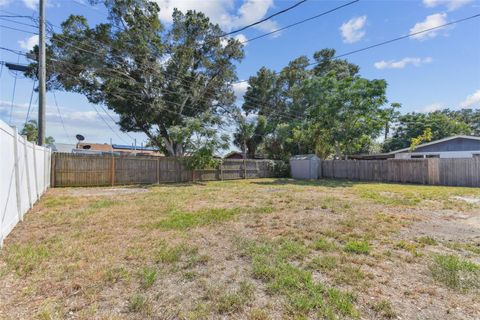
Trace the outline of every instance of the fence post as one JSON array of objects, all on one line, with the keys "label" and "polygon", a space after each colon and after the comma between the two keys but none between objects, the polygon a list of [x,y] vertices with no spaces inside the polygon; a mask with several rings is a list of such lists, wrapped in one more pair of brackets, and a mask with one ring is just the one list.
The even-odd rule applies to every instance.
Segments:
[{"label": "fence post", "polygon": [[224,159],[220,160],[220,168],[219,166],[220,170],[220,178],[222,182],[224,180],[223,173],[223,160]]},{"label": "fence post", "polygon": [[23,219],[21,205],[20,181],[19,168],[18,161],[19,163],[18,150],[18,135],[17,130],[15,126],[13,126],[14,134],[14,166],[16,197],[17,210],[19,219],[21,222]]},{"label": "fence post", "polygon": [[161,183],[160,182],[160,161],[159,157],[157,157],[156,162],[157,166],[156,164],[156,176],[157,184]]},{"label": "fence post", "polygon": [[113,153],[112,152],[111,163],[111,185],[114,186],[115,184],[115,157]]},{"label": "fence post", "polygon": [[36,145],[33,143],[31,143],[33,152],[34,171],[35,188],[35,192],[36,196],[34,203],[35,202],[39,199],[40,195],[39,192],[38,179],[38,175],[36,151]]},{"label": "fence post", "polygon": [[246,160],[245,156],[243,160],[244,172],[244,179],[247,179],[247,173],[246,164]]},{"label": "fence post", "polygon": [[27,186],[27,190],[29,207],[30,208],[34,207],[31,199],[32,197],[31,185],[29,168],[28,155],[28,149],[27,144],[28,142],[25,138],[24,141],[24,158],[26,173]]},{"label": "fence post", "polygon": [[47,153],[47,148],[45,147],[43,147],[44,162],[44,166],[43,170],[44,174],[43,176],[44,182],[43,186],[44,186],[42,194],[47,190],[48,186],[49,177],[47,176],[48,172],[48,166],[47,162],[48,158]]},{"label": "fence post", "polygon": [[51,166],[50,181],[50,185],[51,187],[55,187],[55,163],[56,163],[54,154],[52,152],[51,154],[50,160],[51,162]]}]

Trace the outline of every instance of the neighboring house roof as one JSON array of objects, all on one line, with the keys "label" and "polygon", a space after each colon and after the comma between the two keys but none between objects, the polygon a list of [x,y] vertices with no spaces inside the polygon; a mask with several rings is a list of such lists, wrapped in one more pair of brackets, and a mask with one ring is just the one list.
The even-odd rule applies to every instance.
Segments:
[{"label": "neighboring house roof", "polygon": [[158,151],[158,148],[150,147],[137,146],[127,145],[122,145],[114,144],[112,145],[113,149],[120,149],[129,150],[146,151]]},{"label": "neighboring house roof", "polygon": [[[474,136],[460,135],[457,135],[453,136],[441,139],[426,143],[418,145],[415,149],[416,150],[421,149],[421,148],[437,144],[450,141],[456,139],[465,139],[469,140],[480,141],[480,137]],[[408,152],[410,148],[405,148],[397,150],[396,150],[389,153],[390,154],[395,154],[399,153]]]},{"label": "neighboring house roof", "polygon": [[111,152],[112,150],[112,146],[108,144],[93,143],[89,143],[83,142],[82,143],[78,143],[78,149],[82,149],[96,151],[106,151]]},{"label": "neighboring house roof", "polygon": [[230,152],[224,156],[224,159],[243,159],[243,153],[238,151],[232,151]]},{"label": "neighboring house roof", "polygon": [[383,160],[387,159],[394,158],[394,154],[388,153],[379,153],[377,154],[366,154],[350,155],[349,154],[348,159],[355,160]]}]

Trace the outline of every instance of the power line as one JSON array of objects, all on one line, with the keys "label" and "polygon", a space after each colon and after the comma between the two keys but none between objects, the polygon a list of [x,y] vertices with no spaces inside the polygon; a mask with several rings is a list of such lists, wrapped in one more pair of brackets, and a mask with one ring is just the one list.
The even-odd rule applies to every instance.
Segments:
[{"label": "power line", "polygon": [[30,31],[22,29],[12,27],[3,25],[0,25],[1,28],[4,28],[16,31],[27,33],[35,35],[37,35],[39,34],[31,31]]},{"label": "power line", "polygon": [[34,79],[31,93],[30,97],[29,104],[25,121],[24,126],[27,124],[31,108],[32,104],[33,97],[34,93],[35,83],[36,85],[36,79]]},{"label": "power line", "polygon": [[[420,31],[395,38],[362,48],[334,56],[329,60],[332,60],[351,55],[360,52],[384,45],[411,37],[416,35],[425,33],[448,26],[452,25],[480,17],[480,13],[457,20],[441,25],[426,29]],[[247,79],[239,81],[231,83],[233,84],[237,84],[249,81]],[[320,63],[317,62],[313,62],[306,65],[309,66],[315,65]],[[281,72],[274,72],[275,75]]]},{"label": "power line", "polygon": [[[17,77],[14,77],[13,94],[12,92],[11,106],[10,113],[9,124],[12,125],[12,119],[14,103],[16,89]],[[17,63],[19,63],[20,56],[18,56],[18,60]]]},{"label": "power line", "polygon": [[359,0],[355,0],[340,6],[334,8],[316,15],[299,21],[281,28],[272,31],[246,40],[245,41],[241,41],[242,44],[250,42],[270,35],[298,25],[318,18],[338,10],[351,5],[355,3],[361,1]]},{"label": "power line", "polygon": [[121,137],[118,133],[118,132],[113,129],[104,118],[100,113],[94,104],[91,104],[94,109],[101,119],[108,127],[119,139],[123,141],[123,142],[128,144],[128,142]]},{"label": "power line", "polygon": [[[113,118],[105,109],[100,103],[99,106],[110,119],[116,124],[117,124],[116,120],[114,119]],[[122,132],[127,135],[130,139],[135,140],[135,138],[134,138],[127,132]]]},{"label": "power line", "polygon": [[302,0],[291,6],[273,14],[258,21],[233,31],[224,34],[219,37],[223,37],[231,35],[240,32],[249,28],[262,23],[276,16],[280,15],[289,11],[299,6],[307,1],[308,0]]},{"label": "power line", "polygon": [[[332,57],[331,59],[337,59],[341,57],[347,56],[355,53],[363,51],[383,45],[387,44],[407,38],[420,34],[432,31],[433,30],[441,28],[468,20],[478,18],[480,14],[476,14],[471,16],[438,26],[419,31],[414,33],[399,37],[389,40],[376,44],[349,52]],[[249,81],[247,80],[236,81],[231,83],[231,85]],[[307,65],[310,66],[318,64],[318,62],[314,62]],[[130,92],[138,95],[138,92]],[[274,74],[278,74],[280,72],[274,72]],[[10,49],[7,50],[11,51],[16,52]],[[62,60],[57,62],[63,62]],[[171,110],[166,109],[170,112]],[[118,70],[112,69],[116,71]],[[106,68],[109,69],[111,68]]]},{"label": "power line", "polygon": [[62,125],[67,138],[70,142],[72,140],[66,129],[62,115],[58,104],[55,92],[55,90],[52,90],[53,95],[54,99],[54,102],[56,106],[57,111],[59,115],[61,122]]}]

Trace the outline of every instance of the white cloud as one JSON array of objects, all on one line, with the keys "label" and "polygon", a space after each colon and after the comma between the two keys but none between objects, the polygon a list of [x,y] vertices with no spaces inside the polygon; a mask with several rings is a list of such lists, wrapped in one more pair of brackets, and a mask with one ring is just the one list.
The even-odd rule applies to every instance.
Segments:
[{"label": "white cloud", "polygon": [[12,1],[10,0],[0,0],[0,7],[2,6],[6,6]]},{"label": "white cloud", "polygon": [[234,83],[233,86],[233,90],[237,99],[239,99],[243,100],[243,97],[248,87],[248,82],[242,82],[238,83]]},{"label": "white cloud", "polygon": [[357,42],[363,38],[366,33],[363,29],[365,27],[367,16],[363,15],[365,16],[357,17],[353,18],[346,22],[341,25],[340,29],[343,40],[346,43],[352,43]]},{"label": "white cloud", "polygon": [[446,6],[449,11],[452,11],[457,9],[472,2],[474,0],[423,0],[423,3],[425,6],[430,8],[439,6],[441,5]]},{"label": "white cloud", "polygon": [[[410,34],[412,34],[439,26],[447,23],[447,13],[438,13],[427,16],[425,20],[421,22],[416,23],[410,30]],[[412,36],[412,38],[419,40],[423,40],[436,37],[443,28],[439,28],[431,31],[418,34]]]},{"label": "white cloud", "polygon": [[[246,41],[247,39],[247,37],[243,34],[236,34],[238,35],[234,36],[234,38],[242,43]],[[245,45],[248,43],[243,44]]]},{"label": "white cloud", "polygon": [[39,40],[39,36],[38,35],[34,35],[24,40],[19,40],[18,43],[22,49],[30,50],[33,49],[34,46],[38,44]]},{"label": "white cloud", "polygon": [[434,60],[430,57],[423,58],[413,57],[407,57],[400,60],[394,61],[396,60],[392,60],[386,61],[385,60],[379,61],[374,63],[374,67],[381,70],[384,69],[402,69],[409,65],[414,65],[412,66],[418,67],[422,65],[423,64],[430,63]]},{"label": "white cloud", "polygon": [[422,109],[423,112],[432,112],[437,111],[445,108],[443,106],[441,103],[436,102],[426,106],[423,108]]},{"label": "white cloud", "polygon": [[[202,1],[184,0],[155,0],[161,9],[159,16],[162,21],[171,23],[173,10],[176,8],[183,12],[190,10],[194,10],[202,12],[208,16],[213,23],[218,23],[223,30],[228,31],[244,26],[259,20],[265,16],[269,9],[274,7],[273,0],[245,0],[238,10],[235,10],[235,0]],[[269,20],[254,27],[263,31],[271,31],[278,28],[278,24],[274,20]]]},{"label": "white cloud", "polygon": [[33,10],[37,10],[38,8],[39,0],[23,0],[24,5],[28,8]]},{"label": "white cloud", "polygon": [[480,107],[480,90],[477,90],[477,91],[467,97],[464,101],[460,103],[460,107],[463,108]]}]

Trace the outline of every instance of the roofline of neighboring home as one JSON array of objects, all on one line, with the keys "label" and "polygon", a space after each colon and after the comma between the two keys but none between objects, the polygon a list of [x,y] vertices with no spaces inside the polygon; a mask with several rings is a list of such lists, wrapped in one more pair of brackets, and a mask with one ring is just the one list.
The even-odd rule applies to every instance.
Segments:
[{"label": "roofline of neighboring home", "polygon": [[[480,141],[480,137],[476,136],[458,135],[454,135],[456,136],[452,136],[438,140],[418,145],[415,149],[439,143],[451,140],[458,138],[463,138],[467,139],[476,140]],[[390,154],[394,154],[404,152],[409,150],[411,148],[405,148],[397,150],[396,150],[389,153]]]}]

